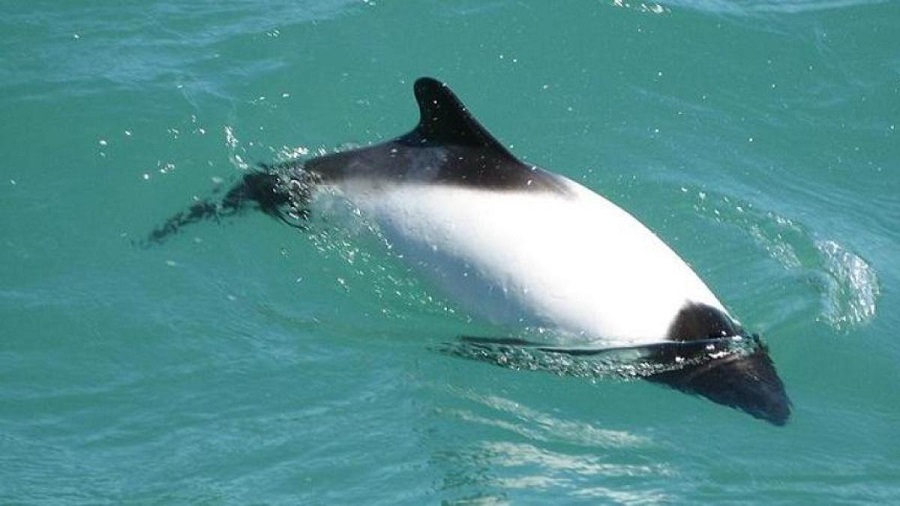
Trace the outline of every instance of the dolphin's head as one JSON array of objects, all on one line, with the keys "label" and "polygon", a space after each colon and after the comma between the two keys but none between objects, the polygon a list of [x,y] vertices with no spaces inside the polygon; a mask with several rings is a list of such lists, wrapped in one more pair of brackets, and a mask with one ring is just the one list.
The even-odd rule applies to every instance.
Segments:
[{"label": "dolphin's head", "polygon": [[[697,347],[692,351],[668,350],[657,354],[656,360],[671,362],[683,362],[684,367],[651,375],[648,380],[664,384],[681,391],[702,396],[714,402],[735,408],[779,426],[785,425],[790,417],[791,404],[766,347],[757,336],[745,336],[740,326],[721,310],[702,304],[690,304],[683,308],[670,329],[669,340],[679,342],[688,342],[700,340],[719,340],[718,343]],[[728,349],[728,343],[740,340],[742,349],[738,350]]]}]

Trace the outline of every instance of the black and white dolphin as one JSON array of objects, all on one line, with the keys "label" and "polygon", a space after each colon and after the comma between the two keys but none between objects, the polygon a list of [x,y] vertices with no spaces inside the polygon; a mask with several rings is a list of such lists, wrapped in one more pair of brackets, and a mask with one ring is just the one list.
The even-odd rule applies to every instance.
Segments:
[{"label": "black and white dolphin", "polygon": [[[591,190],[567,178],[519,160],[482,126],[443,82],[424,77],[413,85],[420,112],[419,124],[409,133],[387,142],[288,164],[286,177],[270,171],[247,175],[219,204],[200,203],[150,235],[159,240],[187,222],[239,210],[249,203],[272,215],[286,220],[285,206],[291,204],[304,215],[315,210],[315,201],[323,188],[344,198],[376,224],[392,249],[460,305],[503,328],[538,328],[548,330],[546,343],[501,338],[497,342],[581,355],[616,347],[642,349],[653,360],[685,365],[649,375],[647,379],[742,410],[780,426],[790,417],[790,402],[764,345],[747,333],[694,271],[656,235],[627,212]],[[722,342],[743,339],[754,345],[742,353],[724,353]]]}]

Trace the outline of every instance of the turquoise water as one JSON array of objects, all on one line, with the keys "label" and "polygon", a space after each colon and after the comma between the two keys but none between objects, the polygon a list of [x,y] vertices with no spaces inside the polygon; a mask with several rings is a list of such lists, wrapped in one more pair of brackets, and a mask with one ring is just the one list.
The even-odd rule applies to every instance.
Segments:
[{"label": "turquoise water", "polygon": [[[0,214],[0,502],[33,504],[159,503],[420,504],[643,504],[711,502],[856,503],[900,501],[898,289],[900,285],[900,3],[845,0],[615,2],[354,1],[166,2],[8,2],[0,8]],[[408,130],[418,118],[411,83],[422,74],[446,80],[482,122],[517,154],[599,191],[640,218],[685,257],[748,328],[762,333],[795,406],[792,421],[781,429],[719,405],[643,382],[512,370],[447,355],[441,347],[478,324],[365,239],[350,231],[296,231],[262,215],[198,224],[159,247],[134,245],[163,220],[258,163],[392,138]]]}]

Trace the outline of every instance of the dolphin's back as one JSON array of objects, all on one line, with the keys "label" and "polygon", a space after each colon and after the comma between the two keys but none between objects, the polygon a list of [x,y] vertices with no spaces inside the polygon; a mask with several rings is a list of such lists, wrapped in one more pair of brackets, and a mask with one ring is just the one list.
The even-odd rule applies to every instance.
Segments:
[{"label": "dolphin's back", "polygon": [[569,190],[560,176],[521,161],[512,154],[479,123],[445,84],[431,78],[420,78],[414,87],[421,118],[415,128],[408,133],[390,141],[364,148],[324,156],[307,161],[301,170],[318,174],[324,181],[337,182],[350,179],[363,179],[385,183],[433,184],[464,187],[483,190],[518,192],[548,192],[565,193]]}]

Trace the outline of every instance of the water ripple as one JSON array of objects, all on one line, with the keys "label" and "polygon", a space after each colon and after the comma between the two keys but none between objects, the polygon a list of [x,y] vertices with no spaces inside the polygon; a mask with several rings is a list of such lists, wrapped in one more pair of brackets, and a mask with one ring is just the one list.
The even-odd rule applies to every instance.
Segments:
[{"label": "water ripple", "polygon": [[876,271],[868,262],[835,239],[825,237],[821,238],[796,221],[772,211],[758,209],[752,203],[725,196],[714,196],[700,190],[696,195],[694,209],[701,215],[721,223],[737,227],[750,237],[755,244],[788,271],[794,273],[807,273],[822,294],[819,318],[836,330],[844,331],[869,322],[875,317],[881,291]]},{"label": "water ripple", "polygon": [[833,327],[841,330],[870,321],[876,315],[876,301],[881,293],[876,273],[866,261],[832,240],[816,241],[816,246],[822,256],[825,267],[829,275],[826,279],[828,288],[823,296],[823,318]]},{"label": "water ripple", "polygon": [[666,0],[658,2],[667,7],[684,8],[717,14],[722,14],[744,16],[750,16],[762,14],[795,14],[828,10],[847,9],[862,6],[885,3],[885,0],[797,0],[783,1],[779,0],[771,1],[699,0]]},{"label": "water ripple", "polygon": [[558,441],[596,448],[631,448],[650,445],[650,439],[624,431],[601,429],[589,424],[562,419],[527,407],[517,402],[496,395],[481,396],[465,392],[456,392],[460,396],[475,401],[495,411],[514,416],[518,421],[514,423],[503,422],[495,416],[489,418],[481,417],[468,411],[460,411],[455,414],[467,420],[502,428],[527,437],[530,441],[540,441],[545,442]]}]

